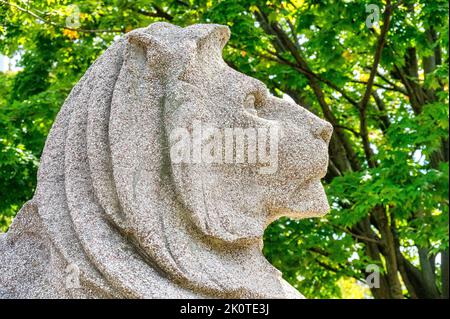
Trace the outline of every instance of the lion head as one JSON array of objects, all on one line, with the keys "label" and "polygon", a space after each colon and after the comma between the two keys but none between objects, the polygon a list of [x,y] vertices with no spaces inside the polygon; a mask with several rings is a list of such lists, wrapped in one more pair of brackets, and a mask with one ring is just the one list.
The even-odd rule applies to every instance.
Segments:
[{"label": "lion head", "polygon": [[[263,83],[229,67],[222,58],[222,49],[230,37],[229,28],[220,25],[200,24],[182,28],[166,23],[155,23],[146,28],[134,30],[112,45],[91,67],[73,90],[59,114],[49,135],[41,161],[35,201],[47,233],[56,249],[67,263],[76,264],[80,270],[82,284],[90,289],[104,290],[115,296],[130,297],[296,297],[301,296],[282,280],[279,272],[268,263],[261,253],[263,232],[269,223],[281,216],[300,218],[324,215],[329,208],[320,180],[325,175],[328,160],[327,147],[332,130],[331,125],[299,106],[271,95]],[[237,133],[242,134],[238,143]]]}]

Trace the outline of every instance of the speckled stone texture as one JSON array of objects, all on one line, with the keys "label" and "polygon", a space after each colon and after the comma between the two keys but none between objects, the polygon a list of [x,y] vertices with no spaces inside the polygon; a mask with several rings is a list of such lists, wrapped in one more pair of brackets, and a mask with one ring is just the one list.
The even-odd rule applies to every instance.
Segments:
[{"label": "speckled stone texture", "polygon": [[[325,175],[328,160],[327,147],[332,130],[331,125],[299,106],[270,95],[262,82],[231,69],[222,59],[222,49],[230,37],[229,28],[220,25],[200,24],[182,28],[166,23],[155,23],[148,27],[132,31],[113,44],[90,68],[72,91],[58,115],[45,145],[38,175],[38,186],[34,197],[21,209],[8,232],[0,236],[0,298],[302,298],[301,294],[283,280],[279,271],[269,264],[261,253],[263,232],[267,225],[281,216],[300,218],[322,216],[330,209],[320,180]],[[172,130],[181,127],[191,128],[197,122],[224,128],[279,127],[279,135],[276,172],[261,174],[262,163],[174,163],[169,151],[175,142],[169,137]],[[77,275],[75,288],[67,278],[73,275]]]}]

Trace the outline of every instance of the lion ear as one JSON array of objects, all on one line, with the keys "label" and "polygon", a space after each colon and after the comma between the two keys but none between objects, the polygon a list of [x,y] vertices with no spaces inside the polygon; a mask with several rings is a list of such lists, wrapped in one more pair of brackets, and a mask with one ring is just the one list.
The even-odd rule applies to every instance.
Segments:
[{"label": "lion ear", "polygon": [[128,41],[127,46],[125,53],[126,56],[135,54],[136,50],[145,50],[143,55],[146,59],[147,65],[159,70],[165,70],[171,55],[168,48],[162,43],[150,34],[138,29],[129,33],[127,36]]},{"label": "lion ear", "polygon": [[202,32],[197,43],[197,47],[201,52],[205,49],[209,49],[213,48],[218,49],[220,53],[223,48],[228,41],[230,37],[231,32],[227,26],[211,24],[206,26],[208,28],[202,27]]}]

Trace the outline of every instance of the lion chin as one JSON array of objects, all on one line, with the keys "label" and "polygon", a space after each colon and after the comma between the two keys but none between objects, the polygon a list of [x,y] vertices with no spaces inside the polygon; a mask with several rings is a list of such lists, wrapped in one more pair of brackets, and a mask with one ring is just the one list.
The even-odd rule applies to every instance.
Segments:
[{"label": "lion chin", "polygon": [[[38,174],[38,185],[33,199],[24,205],[6,234],[0,236],[0,298],[302,298],[301,294],[283,280],[280,272],[269,264],[262,254],[262,236],[267,225],[281,216],[300,218],[322,216],[330,209],[320,181],[325,174],[328,160],[327,149],[332,127],[300,106],[272,96],[262,82],[229,68],[222,58],[222,50],[231,35],[228,28],[220,25],[202,24],[182,28],[166,23],[155,23],[146,28],[134,30],[115,42],[90,68],[71,92],[58,115],[47,139]],[[199,133],[201,147],[214,140],[214,158],[208,161],[204,151],[195,156]],[[242,158],[238,156],[237,134],[245,132],[241,146],[249,146]],[[213,138],[203,139],[205,127],[214,128]],[[227,132],[233,135],[232,151],[228,152]],[[261,146],[263,137],[271,141]],[[258,151],[249,147],[257,142]]]}]

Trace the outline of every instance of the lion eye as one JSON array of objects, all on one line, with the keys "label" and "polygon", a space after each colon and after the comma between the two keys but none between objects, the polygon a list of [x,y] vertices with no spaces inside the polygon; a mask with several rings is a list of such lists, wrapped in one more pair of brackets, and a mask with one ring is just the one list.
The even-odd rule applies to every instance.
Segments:
[{"label": "lion eye", "polygon": [[248,112],[253,115],[257,115],[257,111],[255,106],[256,102],[256,99],[254,95],[252,94],[251,94],[247,96],[244,102],[244,109]]}]

